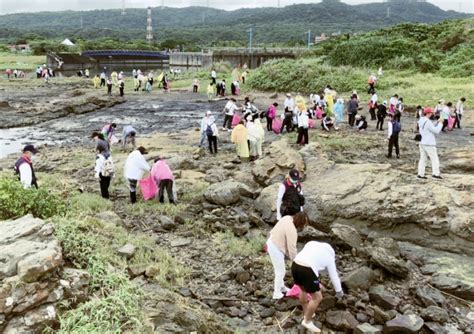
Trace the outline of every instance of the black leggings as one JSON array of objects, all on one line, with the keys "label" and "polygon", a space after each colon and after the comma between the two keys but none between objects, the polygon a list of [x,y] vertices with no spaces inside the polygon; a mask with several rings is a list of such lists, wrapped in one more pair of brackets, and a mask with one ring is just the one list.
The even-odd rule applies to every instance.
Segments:
[{"label": "black leggings", "polygon": [[273,119],[268,117],[268,116],[266,117],[267,123],[267,129],[268,131],[272,131],[273,130],[272,127]]},{"label": "black leggings", "polygon": [[356,113],[351,113],[353,114],[348,114],[348,122],[351,127],[354,126],[355,119]]},{"label": "black leggings", "polygon": [[212,135],[207,134],[209,135],[207,135],[208,140],[210,153],[213,154],[211,153],[217,154],[217,137]]},{"label": "black leggings", "polygon": [[448,125],[448,120],[446,119],[444,119],[443,124],[442,131],[444,132],[446,128]]},{"label": "black leggings", "polygon": [[280,132],[281,133],[283,133],[283,130],[286,125],[286,127],[288,133],[294,130],[293,129],[292,117],[285,117],[284,122],[283,120],[282,126]]},{"label": "black leggings", "polygon": [[394,133],[389,139],[388,156],[391,157],[392,155],[393,147],[395,147],[395,152],[398,158],[399,154],[400,156],[399,145],[399,137],[398,133]]},{"label": "black leggings", "polygon": [[100,180],[100,185],[101,193],[102,197],[108,199],[109,197],[109,193],[108,189],[110,185],[111,180],[111,176],[105,177],[101,175],[103,174],[99,174]]},{"label": "black leggings", "polygon": [[170,203],[174,203],[173,190],[172,192],[173,184],[173,180],[167,179],[159,181],[159,189],[158,193],[159,201],[160,203],[164,203],[164,191],[166,190],[168,197]]},{"label": "black leggings", "polygon": [[377,124],[376,128],[382,130],[383,130],[384,117],[382,116],[377,116]]},{"label": "black leggings", "polygon": [[299,127],[298,130],[297,144],[308,144],[309,140],[308,135],[308,128]]},{"label": "black leggings", "polygon": [[231,129],[232,119],[233,119],[233,115],[228,115],[226,114],[224,119],[223,128],[226,128],[226,124],[227,124],[227,128],[230,129]]}]

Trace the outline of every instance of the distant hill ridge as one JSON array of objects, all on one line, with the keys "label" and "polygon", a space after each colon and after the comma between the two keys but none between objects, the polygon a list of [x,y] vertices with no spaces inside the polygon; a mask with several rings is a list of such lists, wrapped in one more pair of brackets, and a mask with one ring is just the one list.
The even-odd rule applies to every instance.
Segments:
[{"label": "distant hill ridge", "polygon": [[[336,1],[327,0],[316,4],[300,4],[277,8],[266,7],[262,8],[247,8],[230,11],[204,7],[171,8],[167,7],[152,8],[154,32],[157,39],[162,40],[172,38],[191,41],[197,45],[211,45],[217,42],[228,41],[242,42],[247,39],[247,28],[254,26],[255,43],[283,43],[295,40],[305,40],[304,34],[309,28],[314,34],[338,32],[348,33],[368,31],[405,22],[435,23],[448,19],[466,18],[471,15],[450,11],[445,11],[436,6],[426,2],[397,1],[357,5],[350,5]],[[104,10],[47,12],[0,15],[0,39],[19,37],[32,33],[54,38],[77,38],[92,39],[106,37],[128,39],[144,39],[146,24],[146,8],[141,9],[126,9],[126,15],[122,17],[120,9]]]}]

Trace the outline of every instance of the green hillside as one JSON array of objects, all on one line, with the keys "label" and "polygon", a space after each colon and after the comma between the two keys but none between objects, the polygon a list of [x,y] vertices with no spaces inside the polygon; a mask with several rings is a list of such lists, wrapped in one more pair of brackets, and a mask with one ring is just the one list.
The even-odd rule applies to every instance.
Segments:
[{"label": "green hillside", "polygon": [[[315,34],[336,32],[349,33],[368,31],[405,22],[417,22],[430,23],[439,22],[446,19],[464,18],[468,15],[450,11],[444,11],[429,3],[408,2],[398,1],[351,6],[337,1],[326,0],[321,3],[292,5],[282,8],[258,8],[229,11],[200,7],[176,8],[153,8],[153,23],[157,40],[161,42],[168,39],[184,41],[187,46],[238,45],[245,45],[247,40],[247,28],[254,26],[254,41],[258,44],[287,43],[302,43],[306,40],[305,33],[309,28]],[[103,38],[127,40],[144,39],[146,23],[146,9],[127,9],[126,15],[122,16],[119,10],[100,10],[81,12],[68,11],[15,14],[0,16],[0,40],[13,42],[17,39],[48,38],[98,39]],[[390,15],[387,17],[388,7]]]}]

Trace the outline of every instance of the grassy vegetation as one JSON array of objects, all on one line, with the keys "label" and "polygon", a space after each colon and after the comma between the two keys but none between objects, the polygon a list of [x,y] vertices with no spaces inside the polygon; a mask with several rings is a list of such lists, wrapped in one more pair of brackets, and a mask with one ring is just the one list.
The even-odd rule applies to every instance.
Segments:
[{"label": "grassy vegetation", "polygon": [[232,255],[241,256],[248,256],[257,255],[261,252],[266,241],[264,234],[259,234],[250,238],[246,239],[241,238],[236,236],[230,231],[220,232],[214,234],[213,240],[217,247],[219,247],[221,251],[225,251]]},{"label": "grassy vegetation", "polygon": [[31,71],[35,70],[37,66],[46,63],[46,58],[44,55],[40,56],[33,56],[28,54],[16,53],[4,52],[0,52],[0,71],[3,71],[7,69],[17,69],[25,71]]}]

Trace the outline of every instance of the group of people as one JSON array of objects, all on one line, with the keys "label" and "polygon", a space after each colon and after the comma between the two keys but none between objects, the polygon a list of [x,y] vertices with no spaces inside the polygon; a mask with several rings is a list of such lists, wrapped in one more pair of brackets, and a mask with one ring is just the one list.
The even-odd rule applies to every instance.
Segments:
[{"label": "group of people", "polygon": [[7,79],[16,78],[14,79],[20,78],[24,78],[25,76],[25,75],[24,71],[16,69],[11,69],[9,68],[5,70],[5,73],[7,77]]},{"label": "group of people", "polygon": [[[95,89],[98,89],[102,87],[107,87],[107,93],[110,97],[112,94],[112,90],[113,86],[118,87],[119,91],[119,94],[122,98],[124,96],[125,82],[125,75],[121,70],[118,74],[115,70],[109,76],[107,73],[107,69],[104,67],[100,74],[96,74],[93,78],[92,81]],[[87,68],[85,71],[85,77],[89,79],[89,71]]]}]

